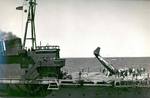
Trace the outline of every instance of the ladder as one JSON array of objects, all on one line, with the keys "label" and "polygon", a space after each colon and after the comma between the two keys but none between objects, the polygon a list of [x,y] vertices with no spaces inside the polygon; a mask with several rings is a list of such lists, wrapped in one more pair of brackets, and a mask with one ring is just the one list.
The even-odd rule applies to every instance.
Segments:
[{"label": "ladder", "polygon": [[49,81],[49,84],[47,89],[50,90],[59,90],[59,84],[57,80],[52,80],[54,81]]}]

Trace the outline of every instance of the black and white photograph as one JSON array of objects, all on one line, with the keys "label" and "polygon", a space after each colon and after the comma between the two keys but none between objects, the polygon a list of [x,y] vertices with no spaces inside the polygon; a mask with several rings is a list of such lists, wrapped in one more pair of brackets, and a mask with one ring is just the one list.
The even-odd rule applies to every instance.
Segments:
[{"label": "black and white photograph", "polygon": [[150,98],[150,0],[0,0],[0,98]]}]

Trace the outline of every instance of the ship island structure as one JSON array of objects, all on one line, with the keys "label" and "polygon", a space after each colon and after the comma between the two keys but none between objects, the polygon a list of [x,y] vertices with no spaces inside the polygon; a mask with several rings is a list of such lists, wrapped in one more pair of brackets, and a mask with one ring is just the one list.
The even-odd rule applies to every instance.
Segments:
[{"label": "ship island structure", "polygon": [[[98,47],[94,50],[94,54],[98,62],[105,68],[102,72],[106,76],[105,80],[99,72],[91,73],[86,72],[82,71],[77,72],[75,76],[61,70],[65,65],[65,59],[61,58],[59,54],[60,47],[56,45],[36,46],[36,38],[34,21],[36,5],[36,0],[27,0],[28,4],[29,4],[28,15],[26,23],[23,45],[20,38],[15,38],[7,40],[0,40],[0,65],[2,66],[9,65],[13,65],[20,66],[20,70],[22,70],[21,78],[0,78],[0,97],[10,97],[8,98],[16,97],[29,97],[34,98],[32,97],[53,98],[150,98],[150,81],[149,74],[145,68],[141,67],[138,69],[132,68],[118,69],[114,67],[111,63],[106,60],[99,54],[100,50],[100,47]],[[32,44],[32,47],[27,49],[26,47],[26,40],[30,40]],[[31,25],[31,38],[27,38],[28,28]],[[99,75],[98,79],[93,77]],[[15,9],[19,9],[22,7],[18,7]]]}]

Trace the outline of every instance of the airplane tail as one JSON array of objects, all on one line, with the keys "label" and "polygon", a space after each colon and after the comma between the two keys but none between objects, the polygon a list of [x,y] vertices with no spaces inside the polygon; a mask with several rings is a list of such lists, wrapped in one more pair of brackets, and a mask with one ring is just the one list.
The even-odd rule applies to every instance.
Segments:
[{"label": "airplane tail", "polygon": [[94,55],[97,57],[100,56],[100,47],[97,47],[94,51]]}]

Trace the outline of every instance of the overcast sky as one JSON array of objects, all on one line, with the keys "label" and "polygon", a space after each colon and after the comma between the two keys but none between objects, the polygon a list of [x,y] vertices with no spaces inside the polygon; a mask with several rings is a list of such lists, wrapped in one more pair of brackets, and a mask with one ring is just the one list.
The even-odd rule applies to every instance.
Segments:
[{"label": "overcast sky", "polygon": [[[38,6],[37,4],[36,21],[36,29],[37,41],[38,45],[42,40],[42,45],[50,44],[48,45],[60,45],[61,49],[61,57],[93,57],[93,50],[98,46],[102,48],[101,54],[106,57],[108,56],[112,57],[117,56],[117,57],[128,56],[132,57],[135,56],[150,56],[150,0],[37,0]],[[24,30],[23,30],[25,15],[20,11],[15,11],[15,7],[21,4],[23,0],[0,0],[0,30],[5,31],[10,31],[18,36],[23,38]]]}]

